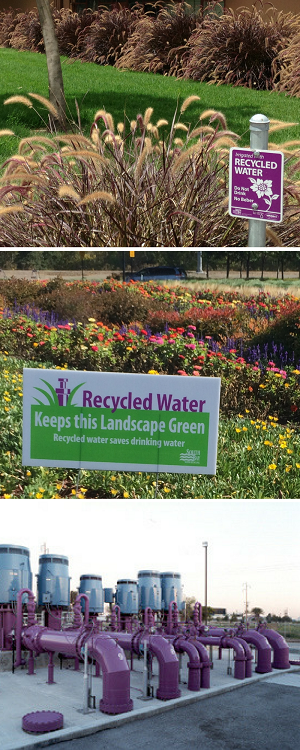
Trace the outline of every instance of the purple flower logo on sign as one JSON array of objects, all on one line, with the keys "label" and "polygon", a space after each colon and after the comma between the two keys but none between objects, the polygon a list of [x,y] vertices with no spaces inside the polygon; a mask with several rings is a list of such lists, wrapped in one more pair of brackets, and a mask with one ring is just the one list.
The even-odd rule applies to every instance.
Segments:
[{"label": "purple flower logo on sign", "polygon": [[250,177],[248,178],[252,184],[251,189],[257,194],[258,198],[264,197],[264,199],[267,204],[267,209],[259,209],[262,211],[268,211],[271,207],[273,201],[279,198],[279,194],[273,194],[272,189],[272,180],[267,179],[265,181],[261,179],[256,179]]}]

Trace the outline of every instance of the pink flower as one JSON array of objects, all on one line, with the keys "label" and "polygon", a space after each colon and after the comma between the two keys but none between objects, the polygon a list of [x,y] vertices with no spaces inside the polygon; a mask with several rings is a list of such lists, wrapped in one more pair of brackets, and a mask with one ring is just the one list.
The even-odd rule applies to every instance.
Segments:
[{"label": "pink flower", "polygon": [[98,352],[98,346],[94,345],[90,347],[92,348],[91,349],[96,352],[97,350]]}]

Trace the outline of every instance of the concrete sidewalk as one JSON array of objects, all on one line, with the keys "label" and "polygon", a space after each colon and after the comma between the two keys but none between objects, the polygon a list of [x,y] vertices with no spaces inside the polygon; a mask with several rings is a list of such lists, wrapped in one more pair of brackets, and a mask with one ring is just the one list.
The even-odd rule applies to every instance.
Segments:
[{"label": "concrete sidewalk", "polygon": [[[234,662],[229,660],[229,652],[224,652],[222,660],[218,660],[218,652],[215,648],[213,659],[213,669],[211,669],[211,689],[202,689],[198,692],[192,692],[187,689],[187,657],[182,658],[181,698],[163,702],[155,698],[144,700],[142,692],[143,668],[143,660],[134,660],[131,676],[131,694],[134,704],[134,711],[116,716],[109,716],[99,712],[99,701],[102,696],[102,678],[92,677],[91,694],[95,696],[96,709],[89,709],[88,713],[83,713],[83,671],[75,671],[72,665],[65,664],[61,670],[57,664],[54,671],[54,684],[47,684],[48,675],[46,666],[37,667],[40,660],[36,660],[36,674],[28,676],[26,669],[18,669],[14,674],[8,671],[0,673],[0,750],[29,750],[33,748],[42,747],[62,741],[85,736],[106,729],[165,712],[173,708],[208,699],[226,692],[235,690],[266,679],[280,681],[280,676],[287,675],[289,680],[296,679],[295,686],[300,684],[300,677],[294,673],[300,672],[300,664],[287,670],[274,670],[270,673],[262,675],[255,673],[253,664],[253,677],[243,680],[234,679]],[[28,713],[41,710],[60,711],[64,717],[64,729],[36,736],[22,731],[22,717]],[[153,665],[153,676],[151,681],[155,695],[158,682],[158,666],[155,659]],[[293,644],[290,653],[292,659],[300,658],[300,644]]]}]

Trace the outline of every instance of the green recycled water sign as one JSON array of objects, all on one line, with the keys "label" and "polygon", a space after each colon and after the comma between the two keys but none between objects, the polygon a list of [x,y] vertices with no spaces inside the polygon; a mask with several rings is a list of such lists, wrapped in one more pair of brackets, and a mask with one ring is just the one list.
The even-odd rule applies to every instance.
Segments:
[{"label": "green recycled water sign", "polygon": [[215,474],[216,469],[220,384],[220,378],[206,378],[48,370],[29,369],[24,369],[23,448],[23,465],[96,469],[154,471]]}]

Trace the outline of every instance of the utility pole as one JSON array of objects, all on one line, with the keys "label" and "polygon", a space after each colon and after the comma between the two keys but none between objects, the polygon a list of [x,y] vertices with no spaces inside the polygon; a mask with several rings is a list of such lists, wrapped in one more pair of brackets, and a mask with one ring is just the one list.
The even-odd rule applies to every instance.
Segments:
[{"label": "utility pole", "polygon": [[245,598],[245,607],[246,625],[247,630],[248,628],[248,611],[249,606],[248,595],[248,588],[251,588],[247,582],[244,584]]}]

